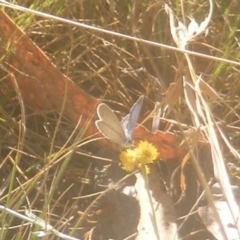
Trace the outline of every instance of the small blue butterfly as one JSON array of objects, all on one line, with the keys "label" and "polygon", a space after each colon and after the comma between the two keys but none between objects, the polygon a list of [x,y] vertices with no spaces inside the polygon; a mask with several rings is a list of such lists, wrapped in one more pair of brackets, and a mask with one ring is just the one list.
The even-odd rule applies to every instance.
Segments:
[{"label": "small blue butterfly", "polygon": [[131,109],[129,114],[125,116],[121,123],[117,117],[114,113],[106,104],[102,103],[97,107],[97,113],[99,118],[100,119],[95,122],[95,124],[101,134],[113,142],[118,144],[122,147],[126,147],[125,148],[134,146],[134,142],[132,138],[132,135],[136,125],[142,106],[144,97],[143,95],[139,97],[139,98],[135,103]]}]

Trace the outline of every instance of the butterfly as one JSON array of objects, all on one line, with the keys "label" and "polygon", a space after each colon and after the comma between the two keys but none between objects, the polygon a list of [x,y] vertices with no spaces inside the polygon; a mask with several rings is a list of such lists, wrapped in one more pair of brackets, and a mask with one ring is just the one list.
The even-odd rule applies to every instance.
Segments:
[{"label": "butterfly", "polygon": [[95,122],[95,124],[101,134],[113,142],[118,144],[122,147],[126,148],[134,146],[134,142],[132,138],[133,132],[140,114],[143,102],[144,97],[143,95],[139,97],[139,98],[134,104],[131,109],[129,114],[124,117],[122,121],[123,122],[120,122],[115,114],[111,109],[110,107],[103,103],[99,104],[97,108],[97,114],[99,118],[100,119]]}]

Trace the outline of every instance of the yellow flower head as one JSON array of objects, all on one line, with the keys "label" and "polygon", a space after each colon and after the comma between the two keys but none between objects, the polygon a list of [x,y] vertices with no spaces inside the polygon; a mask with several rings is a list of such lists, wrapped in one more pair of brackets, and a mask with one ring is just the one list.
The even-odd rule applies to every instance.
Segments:
[{"label": "yellow flower head", "polygon": [[130,172],[134,170],[134,169],[137,164],[137,152],[133,149],[128,149],[124,151],[120,154],[120,160],[122,163],[125,170]]},{"label": "yellow flower head", "polygon": [[129,171],[133,171],[136,167],[142,167],[147,164],[151,163],[155,160],[156,160],[159,154],[158,153],[157,149],[150,143],[146,141],[140,141],[140,142],[136,148],[132,149],[128,149],[124,151],[120,154],[120,159],[122,163],[125,170],[131,172]]}]

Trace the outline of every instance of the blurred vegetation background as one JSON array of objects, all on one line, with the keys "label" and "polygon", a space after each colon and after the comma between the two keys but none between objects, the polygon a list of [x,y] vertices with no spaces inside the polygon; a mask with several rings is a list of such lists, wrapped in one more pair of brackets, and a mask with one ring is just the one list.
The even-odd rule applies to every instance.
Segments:
[{"label": "blurred vegetation background", "polygon": [[[5,85],[4,81],[0,81],[0,151],[1,163],[0,167],[1,203],[17,210],[25,206],[44,218],[48,212],[52,225],[61,231],[69,233],[73,230],[73,235],[81,239],[95,227],[98,229],[92,239],[123,239],[134,233],[137,221],[137,202],[121,194],[116,197],[114,192],[110,197],[119,199],[126,204],[121,205],[122,212],[135,212],[130,216],[126,214],[121,224],[116,220],[117,216],[111,216],[95,213],[94,221],[85,218],[79,222],[81,215],[97,196],[92,194],[105,188],[96,180],[96,166],[103,165],[103,161],[92,157],[98,154],[94,148],[76,149],[74,143],[78,142],[80,137],[78,132],[74,132],[74,126],[65,117],[59,122],[59,114],[55,112],[36,114],[26,107],[26,119],[29,136],[24,139],[24,147],[20,157],[16,150],[20,140],[19,135],[21,112],[16,93]],[[154,101],[161,101],[171,83],[177,80],[183,66],[183,55],[177,52],[82,28],[8,8],[2,8],[12,19],[44,52],[60,71],[76,83],[79,87],[92,96],[105,99],[114,109],[127,113],[129,109],[129,102],[134,102],[141,93],[146,96],[144,110],[154,109]],[[69,1],[65,0],[25,1],[9,1],[11,2],[35,10],[120,33],[168,45],[175,46],[170,30],[169,18],[164,9],[164,2],[147,0],[107,0]],[[240,77],[239,66],[197,57],[192,57],[195,69],[223,98],[224,102],[209,100],[209,105],[216,120],[224,124],[225,133],[238,152],[239,149],[240,124],[239,120],[240,106],[239,102],[240,90]],[[214,12],[207,33],[190,44],[189,48],[194,51],[239,62],[240,34],[240,17],[239,13],[240,1],[214,0]],[[204,0],[195,0],[187,1],[173,0],[168,2],[180,20],[194,18],[199,23],[205,19],[209,11],[209,2]],[[31,227],[22,225],[19,221],[1,213],[2,224],[1,239],[33,239]],[[190,116],[184,97],[179,97],[174,109],[181,123],[192,125]],[[199,227],[194,224],[186,227],[182,234],[183,239],[203,239],[204,226]],[[239,180],[238,163],[227,151],[223,151],[227,162],[231,162],[229,173],[233,182],[237,185]],[[93,205],[98,209],[109,205],[109,198],[104,198],[100,203]],[[119,175],[119,179],[127,174],[122,170],[113,168],[111,175]],[[163,132],[169,129],[176,131],[176,127],[169,127],[168,123],[162,122],[160,128]],[[97,177],[101,179],[104,173],[99,170]],[[190,174],[193,182],[197,181],[195,174]],[[38,172],[45,171],[41,178],[37,178]],[[49,236],[45,239],[56,239],[56,236]],[[117,225],[121,232],[113,230]],[[73,132],[72,138],[65,144]],[[107,181],[113,177],[108,175]],[[111,233],[105,229],[111,228]],[[167,118],[174,118],[171,114]],[[187,199],[184,204],[188,204]],[[73,216],[71,220],[66,220]]]}]

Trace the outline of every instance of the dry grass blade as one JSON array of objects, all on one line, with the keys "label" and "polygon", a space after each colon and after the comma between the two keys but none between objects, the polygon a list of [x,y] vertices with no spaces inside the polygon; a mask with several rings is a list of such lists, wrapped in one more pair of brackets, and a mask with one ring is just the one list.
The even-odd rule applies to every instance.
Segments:
[{"label": "dry grass blade", "polygon": [[219,140],[218,140],[216,131],[214,127],[216,124],[212,117],[210,110],[199,88],[196,89],[196,90],[199,100],[204,111],[206,117],[202,118],[206,127],[205,133],[208,140],[211,146],[211,150],[212,154],[214,169],[215,176],[218,180],[222,188],[224,195],[228,202],[229,206],[230,209],[234,219],[238,227],[238,229],[240,229],[239,220],[239,209],[234,198],[232,191],[230,187],[230,183],[229,179],[224,162],[224,158],[219,144]]},{"label": "dry grass blade", "polygon": [[161,182],[158,178],[158,173],[155,166],[150,166],[150,174],[146,176],[142,175],[142,173],[136,173],[137,180],[135,185],[137,193],[137,197],[140,205],[140,216],[138,226],[138,234],[136,239],[150,239],[154,240],[167,239],[171,240],[178,239],[177,234],[176,215],[173,203],[169,195],[165,191],[163,186]]},{"label": "dry grass blade", "polygon": [[182,93],[183,89],[181,80],[178,80],[177,82],[171,83],[165,94],[165,96],[160,103],[158,102],[155,103],[155,107],[151,114],[149,115],[153,115],[152,125],[152,129],[151,132],[155,134],[159,128],[160,119],[163,118],[165,118],[171,111],[174,105],[177,101]]}]

